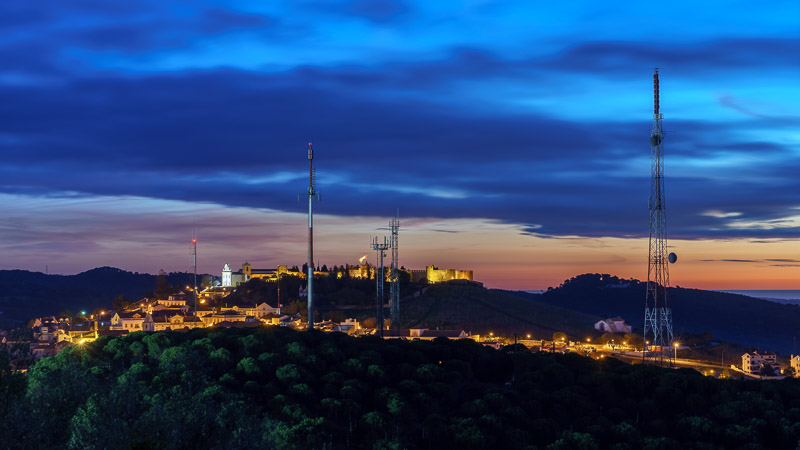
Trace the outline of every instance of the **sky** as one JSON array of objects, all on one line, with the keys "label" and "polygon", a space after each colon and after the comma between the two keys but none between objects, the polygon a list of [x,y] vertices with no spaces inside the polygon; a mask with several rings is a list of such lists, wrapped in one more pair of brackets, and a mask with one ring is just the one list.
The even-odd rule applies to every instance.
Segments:
[{"label": "sky", "polygon": [[712,289],[800,289],[800,4],[796,0],[765,2],[591,2],[343,0],[327,1],[161,1],[39,0],[35,2],[0,2],[0,207],[0,267],[71,274],[106,265],[141,272],[190,270],[189,241],[198,237],[198,271],[219,274],[224,263],[267,268],[306,262],[307,204],[297,199],[308,183],[307,142],[313,141],[320,201],[315,206],[315,258],[322,264],[354,264],[365,254],[375,262],[369,239],[388,234],[388,221],[399,212],[401,266],[470,269],[489,287],[544,290],[580,273],[597,272],[646,280],[653,67],[660,67],[668,239],[679,261],[670,267],[671,285]]}]

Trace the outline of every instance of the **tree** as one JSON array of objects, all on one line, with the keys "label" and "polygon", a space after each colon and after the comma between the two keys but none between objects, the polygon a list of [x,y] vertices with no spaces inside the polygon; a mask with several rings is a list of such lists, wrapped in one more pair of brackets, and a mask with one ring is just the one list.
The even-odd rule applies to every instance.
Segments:
[{"label": "tree", "polygon": [[598,343],[605,345],[606,344],[613,342],[619,343],[623,340],[618,336],[614,334],[606,332],[597,339]]},{"label": "tree", "polygon": [[344,322],[346,319],[346,315],[341,311],[337,310],[333,310],[327,313],[327,315],[329,320],[339,323]]},{"label": "tree", "polygon": [[167,282],[166,275],[165,271],[162,268],[156,278],[156,284],[154,294],[159,298],[165,298],[175,293],[175,288]]},{"label": "tree", "polygon": [[783,375],[784,375],[788,377],[795,377],[796,375],[796,371],[794,367],[793,367],[790,366],[783,369]]},{"label": "tree", "polygon": [[306,303],[299,300],[295,300],[290,302],[287,306],[283,308],[283,312],[290,315],[301,313],[306,309]]},{"label": "tree", "polygon": [[121,310],[126,308],[131,305],[132,301],[124,296],[124,294],[120,293],[113,299],[112,304],[112,310]]},{"label": "tree", "polygon": [[640,335],[632,333],[626,333],[623,338],[627,345],[634,347],[637,351],[643,347],[643,337]]},{"label": "tree", "polygon": [[759,372],[759,375],[764,376],[769,376],[767,377],[775,376],[777,375],[775,369],[772,365],[768,364],[763,364]]}]

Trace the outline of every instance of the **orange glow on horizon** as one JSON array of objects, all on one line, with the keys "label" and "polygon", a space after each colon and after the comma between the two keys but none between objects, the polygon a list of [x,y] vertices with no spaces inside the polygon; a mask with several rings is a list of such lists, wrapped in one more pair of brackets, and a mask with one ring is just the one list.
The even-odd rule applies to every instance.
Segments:
[{"label": "orange glow on horizon", "polygon": [[[74,199],[62,199],[55,205],[34,197],[23,196],[24,202],[6,194],[28,219],[13,242],[0,243],[7,261],[14,261],[15,268],[37,271],[49,264],[51,273],[71,274],[106,265],[132,271],[155,273],[162,268],[168,271],[186,271],[186,250],[180,243],[185,214],[189,211],[203,224],[204,246],[203,258],[198,260],[198,272],[218,275],[226,261],[235,265],[248,260],[256,267],[272,268],[279,264],[302,265],[307,257],[307,229],[301,225],[308,219],[305,214],[175,201],[136,198],[100,197],[88,204]],[[489,219],[408,218],[403,219],[400,231],[399,263],[406,268],[422,270],[430,264],[442,269],[474,270],[474,279],[491,288],[534,290],[557,286],[567,279],[585,273],[606,273],[620,277],[647,280],[647,238],[542,237],[523,233],[526,226]],[[678,262],[669,265],[670,285],[713,290],[780,289],[800,289],[800,263],[796,263],[798,249],[792,240],[765,239],[692,240],[669,239],[669,251],[677,254]],[[318,214],[315,229],[315,256],[329,267],[352,261],[354,251],[363,255],[370,251],[367,237],[375,235],[375,230],[388,224],[390,217],[348,217]],[[88,230],[67,220],[61,233],[69,233],[81,242],[80,251],[63,252],[63,242],[49,237],[53,214],[65,217],[83,216],[89,211],[101,228]],[[150,210],[160,220],[141,223],[138,211]],[[35,243],[40,250],[34,253],[18,242]]]}]

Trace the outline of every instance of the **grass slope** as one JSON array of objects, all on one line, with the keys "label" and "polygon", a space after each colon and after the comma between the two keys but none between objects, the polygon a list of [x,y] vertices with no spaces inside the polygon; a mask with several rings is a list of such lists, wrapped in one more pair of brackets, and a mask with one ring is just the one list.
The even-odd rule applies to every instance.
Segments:
[{"label": "grass slope", "polygon": [[491,331],[506,334],[516,333],[521,334],[531,333],[538,337],[550,337],[554,331],[562,331],[572,334],[582,334],[592,327],[599,317],[532,300],[523,299],[500,291],[471,286],[440,285],[431,287],[422,295],[416,298],[404,299],[401,304],[401,319],[399,324],[401,328],[423,328],[462,329],[475,333],[486,334]]}]

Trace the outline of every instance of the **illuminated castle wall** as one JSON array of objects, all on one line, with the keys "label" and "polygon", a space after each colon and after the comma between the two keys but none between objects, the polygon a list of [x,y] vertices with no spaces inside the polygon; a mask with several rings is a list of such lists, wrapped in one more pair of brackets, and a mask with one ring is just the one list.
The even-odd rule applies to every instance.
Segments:
[{"label": "illuminated castle wall", "polygon": [[374,279],[376,270],[376,268],[365,262],[357,266],[348,268],[348,273],[350,278],[359,279]]},{"label": "illuminated castle wall", "polygon": [[[240,271],[232,272],[229,265],[225,264],[222,273],[222,286],[236,286],[253,278],[260,278],[266,281],[276,281],[279,275],[294,275],[304,279],[307,274],[294,270],[289,270],[287,265],[280,265],[275,269],[253,269],[249,262],[245,262]],[[473,281],[473,270],[439,269],[434,266],[428,266],[423,270],[410,270],[402,269],[410,275],[411,282],[417,282],[427,278],[429,283],[439,283],[457,280]],[[365,262],[357,266],[347,268],[347,274],[354,279],[375,279],[377,268]],[[384,267],[384,273],[386,281],[390,281],[391,271],[390,267]],[[329,272],[322,272],[314,271],[315,276],[328,276]],[[341,273],[337,273],[337,277],[341,278]]]},{"label": "illuminated castle wall", "polygon": [[473,281],[473,270],[440,269],[439,269],[434,266],[426,266],[426,277],[429,283],[437,283],[455,280],[462,280]]},{"label": "illuminated castle wall", "polygon": [[[429,283],[438,283],[456,280],[460,280],[473,281],[473,270],[439,269],[434,266],[427,266],[425,270],[419,270],[413,269],[404,271],[410,275],[411,282],[417,282],[427,278]],[[366,263],[359,266],[349,269],[349,274],[351,278],[366,279],[375,279],[376,268]],[[389,282],[391,269],[385,267],[385,278]]]}]

